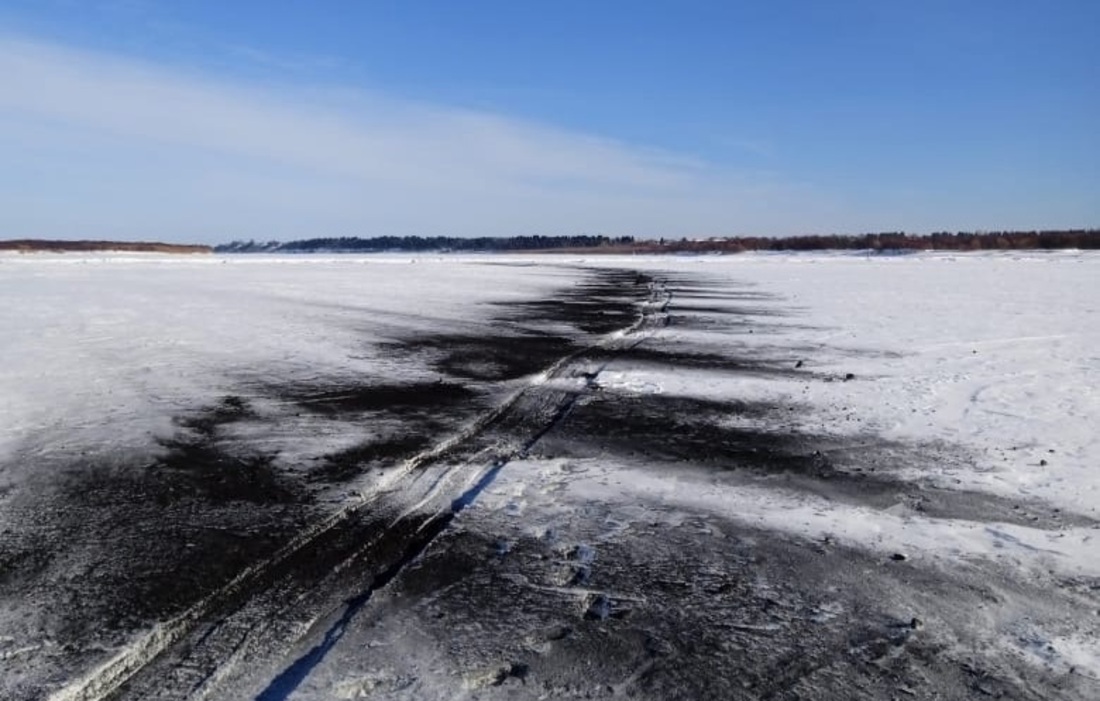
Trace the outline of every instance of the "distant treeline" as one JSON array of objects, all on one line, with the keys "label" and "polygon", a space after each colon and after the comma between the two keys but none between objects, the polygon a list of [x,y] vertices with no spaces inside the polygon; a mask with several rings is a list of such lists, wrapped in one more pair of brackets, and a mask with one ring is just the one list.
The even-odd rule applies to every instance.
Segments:
[{"label": "distant treeline", "polygon": [[847,250],[898,251],[939,250],[972,251],[985,250],[1084,249],[1100,249],[1100,229],[1080,229],[1076,230],[1059,230],[995,232],[939,232],[926,235],[915,235],[897,232],[856,235],[822,235],[776,238],[756,237],[716,238],[704,240],[681,239],[674,241],[641,242],[635,245],[635,251],[702,252],[790,251]]},{"label": "distant treeline", "polygon": [[488,251],[531,251],[567,248],[593,248],[632,245],[635,238],[628,236],[613,238],[597,235],[555,236],[536,236],[458,238],[454,237],[386,236],[366,238],[349,237],[308,239],[282,243],[276,242],[236,241],[214,247],[216,252],[360,252],[412,251],[416,252],[437,251],[479,252]]},{"label": "distant treeline", "polygon": [[0,250],[27,252],[104,252],[108,251],[125,252],[191,253],[209,253],[213,250],[210,246],[202,245],[172,244],[153,242],[81,241],[21,239],[0,241]]},{"label": "distant treeline", "polygon": [[865,250],[880,251],[953,250],[959,251],[1046,249],[1100,249],[1100,229],[985,232],[939,232],[927,235],[917,235],[895,232],[855,235],[820,235],[777,238],[761,237],[637,240],[632,236],[612,237],[598,235],[554,236],[479,237],[475,238],[402,236],[317,238],[286,242],[236,241],[214,247],[216,252],[229,253],[278,252],[299,253],[322,252],[336,253],[409,252],[496,252],[581,251],[599,253],[733,253],[753,251]]}]

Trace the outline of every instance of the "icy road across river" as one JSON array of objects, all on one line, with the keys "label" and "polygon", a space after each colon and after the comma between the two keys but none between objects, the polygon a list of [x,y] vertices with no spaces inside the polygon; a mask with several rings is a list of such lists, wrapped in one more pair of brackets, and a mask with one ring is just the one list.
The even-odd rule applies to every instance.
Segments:
[{"label": "icy road across river", "polygon": [[0,266],[0,699],[538,699],[542,698],[737,699],[1098,699],[1100,688],[1100,254],[746,255],[730,257],[576,257],[4,255]]}]

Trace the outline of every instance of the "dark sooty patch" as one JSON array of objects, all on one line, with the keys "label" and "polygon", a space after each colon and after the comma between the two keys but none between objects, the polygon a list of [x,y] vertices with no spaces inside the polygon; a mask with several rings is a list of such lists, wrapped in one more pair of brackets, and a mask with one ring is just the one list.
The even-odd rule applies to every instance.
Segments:
[{"label": "dark sooty patch", "polygon": [[218,503],[242,501],[260,504],[295,502],[301,497],[273,465],[275,456],[270,454],[237,455],[226,452],[224,448],[206,441],[180,440],[173,439],[161,442],[169,451],[147,468],[149,478],[143,488],[143,493],[153,497],[160,504],[195,497]]},{"label": "dark sooty patch", "polygon": [[179,436],[161,442],[165,452],[155,458],[120,455],[90,463],[82,460],[58,469],[58,477],[50,487],[31,497],[40,512],[49,513],[49,526],[32,555],[47,565],[24,582],[48,580],[54,611],[45,634],[79,645],[170,617],[221,586],[250,564],[272,554],[311,518],[306,489],[272,467],[272,455],[231,453],[218,439],[219,428],[251,415],[246,401],[228,397],[205,411],[183,417],[177,423],[185,429]]},{"label": "dark sooty patch", "polygon": [[505,318],[559,323],[574,327],[586,333],[599,335],[608,333],[628,327],[637,321],[639,316],[636,304],[630,300],[612,299],[589,299],[582,301],[564,301],[544,300],[521,303],[513,303],[509,305],[515,312]]},{"label": "dark sooty patch", "polygon": [[[279,422],[285,413],[259,413],[246,399],[231,394],[203,410],[177,418],[178,433],[159,442],[161,451],[153,456],[120,454],[93,463],[75,457],[45,489],[25,496],[24,511],[45,522],[39,528],[31,518],[21,519],[16,536],[4,538],[5,592],[17,598],[38,597],[36,637],[58,641],[60,665],[70,665],[127,641],[135,632],[179,614],[254,565],[267,560],[321,515],[308,496],[313,488],[301,481],[317,474],[280,470],[272,453],[247,448],[229,428],[238,423]],[[415,363],[419,356],[446,374],[459,379],[490,381],[514,378],[538,372],[574,352],[585,334],[623,328],[638,318],[634,304],[648,296],[648,280],[641,275],[611,271],[597,274],[550,305],[513,305],[511,310],[523,323],[499,323],[505,331],[420,336],[392,346]],[[376,413],[391,436],[323,457],[320,475],[338,481],[366,466],[392,462],[429,446],[439,424],[484,408],[491,399],[462,382],[342,383],[338,380],[313,386],[251,388],[262,400],[281,399],[304,413],[349,420]],[[371,524],[359,513],[323,532],[308,548],[299,550],[227,595],[236,602],[268,590],[274,581],[302,581],[300,592],[320,584],[333,570],[366,572],[391,550],[403,558],[409,543],[437,531],[411,522],[390,530],[390,519]],[[385,534],[356,567],[365,542]],[[578,333],[545,327],[565,321]]]},{"label": "dark sooty patch", "polygon": [[650,299],[653,277],[633,271],[585,269],[583,280],[544,299],[520,302],[503,302],[492,305],[499,312],[490,331],[426,333],[413,334],[380,344],[381,349],[424,363],[448,377],[479,382],[508,381],[535,374],[592,342],[588,337],[628,328],[641,318],[641,303]]},{"label": "dark sooty patch", "polygon": [[39,575],[51,583],[48,589],[56,615],[43,633],[78,646],[119,631],[124,633],[177,614],[207,594],[217,590],[250,564],[270,555],[308,521],[309,507],[289,497],[283,489],[263,501],[253,492],[245,499],[237,499],[242,485],[199,484],[194,472],[183,478],[165,471],[128,463],[121,456],[115,463],[73,466],[57,493],[42,495],[43,508],[51,510],[51,531],[37,545],[52,556],[51,566]]},{"label": "dark sooty patch", "polygon": [[237,395],[226,395],[218,403],[194,413],[176,419],[177,424],[201,436],[212,436],[220,427],[254,416],[253,412],[247,400]]},{"label": "dark sooty patch", "polygon": [[411,457],[432,445],[428,432],[420,432],[366,442],[347,449],[325,455],[321,467],[309,473],[312,478],[328,482],[342,482],[353,478],[373,466],[391,466]]},{"label": "dark sooty patch", "polygon": [[702,351],[687,351],[675,350],[669,347],[642,344],[617,352],[599,350],[592,352],[592,358],[609,360],[614,358],[626,361],[667,367],[686,368],[747,375],[764,375],[812,379],[811,373],[795,368],[788,358],[760,357],[750,357],[742,353],[722,353]]},{"label": "dark sooty patch", "polygon": [[440,334],[424,336],[383,344],[393,352],[423,358],[437,371],[452,377],[485,382],[512,380],[539,372],[574,350],[575,346],[571,339],[546,334],[530,333],[521,335]]},{"label": "dark sooty patch", "polygon": [[501,303],[497,305],[504,310],[499,317],[501,321],[516,322],[528,328],[537,328],[548,325],[567,325],[585,334],[601,335],[629,327],[641,318],[640,304],[649,298],[654,280],[651,276],[635,271],[598,269],[584,271],[588,277],[573,286],[561,290],[548,298],[534,301]]},{"label": "dark sooty patch", "polygon": [[230,451],[217,435],[222,427],[253,415],[248,402],[232,395],[206,410],[185,417],[176,422],[188,430],[181,435],[159,441],[166,451],[147,468],[143,484],[135,485],[140,491],[162,505],[181,499],[196,498],[219,503],[238,501],[257,503],[290,503],[300,499],[301,495],[273,465],[274,455],[261,453],[239,454]]},{"label": "dark sooty patch", "polygon": [[612,453],[627,461],[640,458],[658,463],[663,470],[674,464],[709,467],[765,481],[772,486],[872,508],[884,509],[901,505],[928,517],[1017,524],[1054,530],[1067,525],[1088,525],[1095,521],[1040,504],[982,493],[925,486],[894,478],[891,473],[899,466],[926,464],[934,448],[938,460],[964,458],[944,454],[944,446],[925,446],[886,441],[867,435],[843,436],[810,433],[778,428],[791,409],[777,404],[714,400],[664,395],[626,396],[598,396],[578,406],[540,445],[541,451],[585,456]]},{"label": "dark sooty patch", "polygon": [[320,482],[344,482],[354,478],[370,468],[392,466],[426,448],[435,440],[489,405],[491,397],[465,384],[438,380],[409,382],[404,384],[389,382],[339,384],[335,381],[264,386],[261,391],[311,415],[344,422],[349,421],[374,426],[380,435],[353,446],[318,456],[307,462],[307,475],[310,480]]},{"label": "dark sooty patch", "polygon": [[[458,673],[469,668],[469,659],[517,661],[539,684],[538,693],[567,696],[575,689],[595,689],[598,697],[812,699],[975,698],[1048,698],[1051,685],[1074,684],[1074,675],[1048,678],[1026,668],[1017,675],[1018,660],[983,669],[990,658],[974,657],[975,631],[983,635],[987,605],[1013,589],[1022,601],[1053,601],[1072,606],[1075,599],[1027,582],[1009,584],[963,568],[951,570],[883,562],[881,555],[818,540],[810,541],[704,513],[677,525],[640,516],[615,538],[605,538],[609,517],[619,524],[624,515],[609,504],[587,503],[583,516],[558,523],[552,538],[532,535],[528,520],[500,518],[485,512],[485,527],[450,530],[394,583],[395,597],[405,611],[419,597],[417,624],[427,638],[448,641],[449,661]],[[557,574],[571,543],[593,544],[597,552],[584,581],[563,583]],[[475,633],[462,633],[470,611],[482,612]],[[1069,698],[1092,698],[1086,692]]]},{"label": "dark sooty patch", "polygon": [[635,396],[609,393],[597,396],[576,409],[559,425],[557,432],[565,437],[565,443],[597,446],[618,454],[669,461],[688,461],[731,468],[757,468],[770,470],[820,471],[824,466],[807,457],[807,448],[813,444],[811,437],[760,428],[729,427],[721,425],[724,420],[735,418],[765,419],[777,413],[771,404],[713,400],[658,394]]},{"label": "dark sooty patch", "polygon": [[474,399],[477,393],[465,385],[440,381],[436,382],[412,382],[405,384],[354,384],[335,386],[318,385],[312,386],[302,385],[274,388],[274,392],[279,398],[287,400],[312,413],[342,417],[354,413],[381,412],[389,414],[400,414],[416,411],[440,410]]}]

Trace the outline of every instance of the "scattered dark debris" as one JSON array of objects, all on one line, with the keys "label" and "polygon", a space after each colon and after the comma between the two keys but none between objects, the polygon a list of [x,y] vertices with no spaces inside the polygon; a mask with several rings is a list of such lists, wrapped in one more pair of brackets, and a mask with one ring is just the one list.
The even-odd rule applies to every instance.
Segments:
[{"label": "scattered dark debris", "polygon": [[586,620],[604,620],[608,618],[612,615],[612,603],[609,597],[604,594],[595,594],[585,598],[583,617]]},{"label": "scattered dark debris", "polygon": [[[51,634],[71,645],[97,639],[98,626],[125,632],[176,613],[253,562],[272,553],[312,518],[306,486],[276,469],[273,453],[245,453],[223,441],[222,427],[257,416],[248,400],[229,394],[206,411],[178,420],[184,434],[161,442],[165,452],[154,460],[87,470],[80,464],[67,488],[59,532],[72,535],[98,576],[91,583],[58,596],[58,609],[78,612]],[[428,446],[436,414],[469,411],[484,397],[476,383],[509,380],[528,375],[590,343],[589,335],[620,329],[638,318],[637,303],[650,295],[651,277],[630,271],[596,271],[590,279],[552,300],[503,306],[500,334],[437,334],[392,341],[388,348],[429,364],[448,379],[433,382],[274,387],[264,397],[289,400],[307,413],[344,419],[349,415],[379,413],[414,429],[325,456],[309,479],[342,482],[370,466],[389,465]],[[722,567],[740,567],[742,576],[647,572],[659,550],[621,567],[671,598],[695,598],[698,608],[672,608],[659,651],[684,650],[683,670],[663,669],[667,692],[688,680],[703,690],[724,680],[691,674],[713,659],[750,661],[743,682],[761,698],[791,698],[796,684],[822,668],[870,670],[867,679],[896,678],[884,659],[924,622],[867,624],[846,649],[843,639],[806,639],[793,631],[781,654],[758,643],[775,625],[796,626],[792,609],[805,610],[803,573],[813,581],[832,582],[842,549],[826,537],[830,550],[807,565],[796,548],[754,536],[753,543],[723,554]],[[798,407],[732,402],[712,402],[661,395],[632,398],[605,391],[572,413],[542,442],[563,453],[585,449],[755,473],[784,486],[886,508],[896,502],[900,484],[885,477],[851,473],[835,455],[849,449],[827,437],[744,426],[765,425],[780,409],[785,416]],[[508,540],[480,544],[475,559],[449,548],[436,548],[402,579],[403,594],[440,593],[476,572],[491,545],[500,556],[492,565],[499,570],[523,559]],[[284,565],[310,587],[339,564],[360,556],[362,543],[390,524],[349,521]],[[790,358],[683,353],[641,345],[628,353],[629,360],[737,372],[792,373]],[[928,516],[999,517],[1017,512],[1020,505],[996,498],[928,490],[919,503]],[[598,592],[582,601],[581,619],[600,622],[629,616],[648,652],[655,634],[640,629],[639,617],[652,627],[652,613]],[[582,645],[593,630],[617,626],[578,624],[576,608],[562,614],[577,627],[553,626],[544,639]],[[919,649],[901,663],[939,671],[938,650]],[[529,664],[512,662],[502,667],[493,684],[529,678]],[[592,571],[577,551],[569,553],[577,563],[570,584],[588,584]],[[983,675],[974,674],[973,689],[993,695],[1005,688]],[[881,567],[874,577],[925,576],[914,568]],[[752,589],[761,571],[770,574],[775,591],[766,596]],[[387,531],[387,547],[401,549],[413,535]],[[739,628],[727,620],[731,610],[760,616]],[[749,323],[735,310],[714,306],[699,313],[726,314],[737,323]],[[552,548],[558,532],[548,525],[548,538],[531,541]],[[701,625],[713,604],[723,605],[709,627]],[[659,677],[646,673],[637,682],[644,691]],[[889,559],[903,562],[908,556],[896,552]]]},{"label": "scattered dark debris", "polygon": [[[873,436],[840,437],[775,428],[781,417],[790,415],[789,406],[758,402],[724,401],[666,394],[626,395],[606,391],[592,397],[568,415],[538,444],[543,454],[584,457],[612,454],[631,460],[638,459],[672,469],[679,465],[712,468],[838,501],[885,509],[898,505],[900,496],[911,492],[914,486],[875,466],[926,460],[928,452],[941,447],[892,443]],[[918,498],[907,498],[905,502],[928,518],[952,518],[1034,525],[1016,500],[985,493],[923,486]],[[1091,525],[1097,521],[1083,516],[1062,514],[1078,525]]]},{"label": "scattered dark debris", "polygon": [[257,454],[233,455],[217,445],[205,441],[167,440],[161,442],[169,451],[149,466],[147,483],[143,491],[162,506],[185,499],[201,498],[216,503],[239,501],[261,504],[298,502],[306,498],[306,493],[291,486],[284,475],[273,466],[274,454]]},{"label": "scattered dark debris", "polygon": [[[743,354],[680,350],[673,348],[643,344],[614,354],[598,349],[585,356],[598,360],[608,359],[613,356],[622,360],[638,363],[648,363],[665,367],[674,367],[698,369],[717,372],[737,373],[743,375],[763,375],[793,377],[795,373],[789,362],[779,357],[762,357]],[[806,373],[799,373],[799,377],[806,377]]]},{"label": "scattered dark debris", "polygon": [[391,467],[427,448],[431,442],[428,432],[414,434],[402,435],[368,442],[340,451],[323,456],[323,463],[309,473],[311,479],[327,482],[345,482],[374,467]]},{"label": "scattered dark debris", "polygon": [[583,335],[601,335],[628,327],[641,318],[640,303],[647,300],[651,292],[650,286],[655,280],[649,275],[638,271],[610,269],[584,269],[586,279],[561,291],[555,296],[531,302],[513,302],[498,304],[504,310],[498,319],[504,323],[517,322],[528,329],[564,325],[574,328]]},{"label": "scattered dark debris", "polygon": [[526,684],[526,679],[530,670],[529,665],[522,663],[511,663],[510,665],[501,668],[494,677],[492,685],[497,686],[503,685],[510,678],[518,679],[521,683]]},{"label": "scattered dark debris", "polygon": [[455,405],[470,401],[476,397],[476,393],[466,385],[442,381],[429,382],[364,384],[348,385],[328,388],[322,387],[293,386],[275,389],[281,397],[294,402],[309,412],[346,418],[349,414],[375,412],[399,415],[413,410],[440,411]]},{"label": "scattered dark debris", "polygon": [[199,412],[177,419],[177,424],[203,437],[213,436],[220,427],[254,416],[251,405],[242,397],[235,395],[226,395],[215,405]]},{"label": "scattered dark debris", "polygon": [[471,333],[429,335],[382,344],[388,350],[427,362],[437,371],[450,377],[485,382],[507,381],[534,374],[576,349],[574,341],[567,337],[532,333],[517,333],[492,336]]}]

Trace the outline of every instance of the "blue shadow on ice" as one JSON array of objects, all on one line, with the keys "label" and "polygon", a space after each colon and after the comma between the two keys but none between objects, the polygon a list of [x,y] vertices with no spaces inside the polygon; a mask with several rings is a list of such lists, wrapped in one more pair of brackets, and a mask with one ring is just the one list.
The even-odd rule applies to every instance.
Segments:
[{"label": "blue shadow on ice", "polygon": [[282,672],[256,697],[256,701],[285,701],[290,697],[342,638],[350,621],[370,600],[374,592],[384,587],[410,563],[418,557],[449,524],[457,514],[472,504],[477,498],[494,480],[505,464],[503,460],[497,462],[479,481],[451,502],[450,512],[431,520],[420,532],[421,536],[411,542],[399,560],[377,576],[366,591],[349,600],[343,613],[326,632],[322,641],[296,660]]}]

